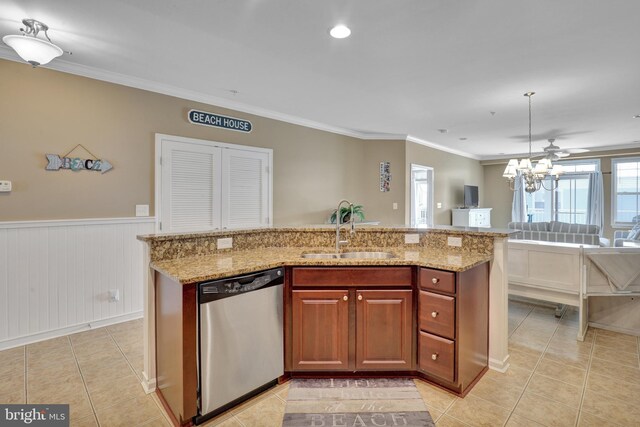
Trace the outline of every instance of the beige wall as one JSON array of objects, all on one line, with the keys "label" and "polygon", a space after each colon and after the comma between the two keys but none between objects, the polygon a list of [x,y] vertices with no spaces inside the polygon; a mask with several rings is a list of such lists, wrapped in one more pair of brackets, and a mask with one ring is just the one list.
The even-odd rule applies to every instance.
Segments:
[{"label": "beige wall", "polygon": [[[14,182],[12,194],[0,193],[0,220],[27,220],[125,217],[135,216],[135,204],[150,204],[152,216],[154,199],[153,162],[155,132],[221,142],[270,148],[274,149],[274,224],[323,223],[339,199],[346,198],[364,205],[367,218],[395,224],[404,219],[404,194],[401,190],[404,171],[404,141],[366,141],[150,92],[140,90],[4,60],[0,60],[0,178]],[[113,170],[103,175],[95,172],[45,171],[47,153],[64,155],[79,142],[99,157],[109,160],[114,166]],[[188,124],[186,114],[191,107],[251,120],[254,130],[249,134]],[[378,165],[381,160],[390,160],[395,179],[390,193],[375,191],[378,187]],[[397,211],[391,210],[391,199],[400,203]]]},{"label": "beige wall", "polygon": [[[502,175],[507,161],[503,163],[497,164],[486,164],[494,162],[484,162],[484,166],[485,188],[489,188],[492,190],[485,196],[486,207],[493,207],[492,214],[492,220],[495,226],[502,227],[507,225],[511,220],[511,207],[513,194]],[[640,155],[640,147],[636,149],[617,150],[586,153],[583,155],[573,155],[567,160],[587,159],[591,159],[595,158],[600,160],[601,170],[603,173],[604,195],[605,206],[604,209],[604,229],[603,234],[605,238],[612,239],[615,230],[611,225],[611,194],[612,190],[611,159],[619,157],[632,157]]]},{"label": "beige wall", "polygon": [[[410,173],[411,163],[434,168],[434,225],[451,225],[451,209],[463,205],[463,188],[465,184],[479,186],[479,202],[481,207],[492,207],[485,203],[486,197],[483,185],[483,168],[478,161],[465,157],[434,149],[417,143],[407,142],[406,147],[406,189],[405,193],[406,201],[406,223],[410,223]],[[436,208],[438,202],[442,202],[442,208]]]}]

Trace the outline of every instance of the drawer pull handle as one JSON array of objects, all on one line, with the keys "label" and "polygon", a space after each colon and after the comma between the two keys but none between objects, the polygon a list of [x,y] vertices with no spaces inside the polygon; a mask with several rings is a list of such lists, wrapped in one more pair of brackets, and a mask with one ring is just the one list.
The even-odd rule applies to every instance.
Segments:
[{"label": "drawer pull handle", "polygon": [[437,317],[439,313],[437,311],[433,311],[431,314],[432,317],[435,318]]},{"label": "drawer pull handle", "polygon": [[348,296],[346,295],[344,295],[343,298],[344,301],[347,301],[348,300]]},{"label": "drawer pull handle", "polygon": [[433,353],[431,356],[432,360],[435,360],[433,361],[437,360],[437,359],[439,355],[438,353]]},{"label": "drawer pull handle", "polygon": [[437,285],[439,283],[439,279],[434,277],[435,278],[431,278],[433,279],[431,280],[434,285]]},{"label": "drawer pull handle", "polygon": [[359,294],[357,299],[360,301],[362,301],[363,298],[361,294]]}]

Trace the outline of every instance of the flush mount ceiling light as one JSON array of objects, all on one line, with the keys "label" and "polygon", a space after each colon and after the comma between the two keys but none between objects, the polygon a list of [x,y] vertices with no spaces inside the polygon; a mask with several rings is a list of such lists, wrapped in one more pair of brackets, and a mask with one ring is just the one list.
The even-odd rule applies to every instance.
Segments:
[{"label": "flush mount ceiling light", "polygon": [[[528,92],[523,95],[528,97],[529,109],[529,157],[519,160],[514,158],[509,160],[508,164],[503,173],[503,177],[507,179],[512,190],[515,190],[519,184],[524,185],[524,189],[528,194],[537,191],[541,188],[548,190],[552,190],[557,188],[559,177],[563,172],[561,165],[556,164],[552,166],[551,160],[547,158],[542,159],[533,167],[531,160],[531,144],[532,140],[531,121],[531,98],[536,92]],[[551,188],[547,188],[544,183],[547,174],[555,177],[555,187],[551,183]],[[517,179],[522,176],[522,180]]]},{"label": "flush mount ceiling light", "polygon": [[[3,37],[3,42],[7,45],[14,49],[19,56],[34,67],[46,64],[55,58],[63,55],[63,50],[59,47],[52,43],[47,33],[49,29],[47,25],[34,19],[23,19],[22,22],[26,27],[20,29],[23,35],[8,35]],[[40,31],[44,32],[46,39],[36,37]]]},{"label": "flush mount ceiling light", "polygon": [[349,37],[351,33],[350,29],[344,25],[335,25],[329,32],[332,37],[339,39],[341,39]]}]

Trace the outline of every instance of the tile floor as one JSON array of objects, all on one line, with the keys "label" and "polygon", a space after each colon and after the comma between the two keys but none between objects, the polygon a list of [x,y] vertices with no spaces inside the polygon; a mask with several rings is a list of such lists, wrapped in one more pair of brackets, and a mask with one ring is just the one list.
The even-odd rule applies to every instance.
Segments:
[{"label": "tile floor", "polygon": [[[555,318],[553,309],[527,303],[510,301],[509,322],[511,367],[505,375],[490,370],[465,399],[461,399],[417,380],[416,384],[438,426],[640,426],[640,376],[639,341],[637,337],[592,329],[584,342],[577,342],[577,312],[568,310],[560,320]],[[139,383],[142,367],[142,321],[137,320],[0,352],[0,403],[71,403],[72,426],[170,426],[169,422],[155,395],[145,395]],[[214,419],[205,425],[231,427],[280,426],[284,411],[288,386],[284,384],[270,390]]]}]

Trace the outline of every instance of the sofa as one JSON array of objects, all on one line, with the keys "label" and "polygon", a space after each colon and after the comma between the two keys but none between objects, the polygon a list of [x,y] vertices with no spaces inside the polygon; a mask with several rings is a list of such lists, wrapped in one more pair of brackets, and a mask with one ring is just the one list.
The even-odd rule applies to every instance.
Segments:
[{"label": "sofa", "polygon": [[640,216],[636,216],[638,217],[634,217],[635,224],[631,230],[627,231],[618,230],[614,232],[614,247],[631,246],[640,246]]},{"label": "sofa", "polygon": [[595,225],[576,224],[556,221],[548,222],[511,222],[507,225],[509,229],[519,230],[520,231],[509,236],[511,239],[543,241],[582,244],[588,245],[609,246],[609,240],[599,236],[600,230],[599,226]]}]

